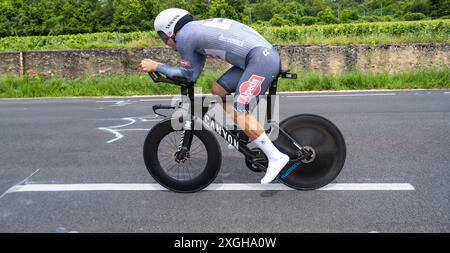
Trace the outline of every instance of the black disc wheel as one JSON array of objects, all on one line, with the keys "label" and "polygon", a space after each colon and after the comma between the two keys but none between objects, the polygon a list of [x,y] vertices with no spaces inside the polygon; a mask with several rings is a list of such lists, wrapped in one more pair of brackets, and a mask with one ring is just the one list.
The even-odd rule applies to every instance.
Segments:
[{"label": "black disc wheel", "polygon": [[177,158],[177,155],[180,150],[180,143],[183,137],[183,131],[177,131],[172,128],[170,119],[161,122],[153,127],[148,134],[144,144],[144,149],[143,153],[146,166],[152,177],[160,184],[171,191],[187,193],[199,191],[208,186],[216,177],[220,169],[221,163],[221,154],[220,147],[215,137],[208,130],[195,130],[193,136],[190,150],[186,152],[182,159]]},{"label": "black disc wheel", "polygon": [[[330,121],[320,116],[307,114],[293,116],[285,120],[280,123],[280,128],[287,132],[299,145],[305,148],[312,154],[309,158],[298,161],[292,161],[283,169],[279,175],[279,179],[287,186],[300,190],[312,190],[323,187],[331,182],[337,177],[345,163],[346,153],[346,147],[344,139],[338,128]],[[273,143],[283,152],[288,153],[291,158],[295,158],[297,150],[288,139],[280,133],[277,140]]]}]

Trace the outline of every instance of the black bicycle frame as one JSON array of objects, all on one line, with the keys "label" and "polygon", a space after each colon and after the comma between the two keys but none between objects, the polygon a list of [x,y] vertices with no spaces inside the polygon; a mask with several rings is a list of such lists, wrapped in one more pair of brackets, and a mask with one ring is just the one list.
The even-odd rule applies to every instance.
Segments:
[{"label": "black bicycle frame", "polygon": [[[192,143],[194,123],[196,119],[194,113],[194,84],[181,79],[176,79],[163,77],[159,72],[148,73],[155,82],[162,82],[175,84],[181,87],[181,95],[189,98],[190,104],[190,110],[189,114],[190,118],[185,120],[185,124],[183,126],[182,139],[180,140],[179,151],[176,158],[180,160],[184,158]],[[247,146],[247,142],[235,135],[236,131],[231,131],[215,121],[214,117],[209,117],[206,111],[202,109],[201,121],[206,125],[212,128],[223,138],[232,145],[240,152],[246,156],[249,160],[257,159],[259,153],[251,150]],[[276,95],[278,79],[274,79],[273,83],[270,85],[267,100],[267,122],[272,122],[272,96]],[[306,158],[311,154],[296,143],[296,141],[280,128],[277,129],[288,138],[301,154],[296,160]],[[177,107],[160,105],[156,105],[152,107],[155,112],[159,109],[174,109]],[[285,77],[287,73],[282,73],[281,76]]]},{"label": "black bicycle frame", "polygon": [[[209,116],[206,111],[202,109],[201,120],[203,124],[209,127],[213,130],[217,132],[220,136],[235,147],[238,151],[242,153],[246,156],[252,158],[256,157],[256,154],[247,147],[247,142],[235,135],[235,132],[228,129],[224,126],[217,122],[214,117]],[[194,90],[192,85],[188,87],[181,87],[181,95],[189,97],[190,103],[190,114],[191,118],[186,120],[186,124],[183,125],[183,134],[181,142],[181,150],[189,150],[192,141],[193,135],[194,122],[196,116],[193,114],[194,110]]]}]

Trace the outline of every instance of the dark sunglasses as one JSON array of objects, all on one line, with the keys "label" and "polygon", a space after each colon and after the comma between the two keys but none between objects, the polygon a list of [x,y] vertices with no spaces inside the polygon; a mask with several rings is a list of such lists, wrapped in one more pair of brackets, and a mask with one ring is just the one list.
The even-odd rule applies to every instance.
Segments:
[{"label": "dark sunglasses", "polygon": [[159,37],[163,40],[166,45],[167,43],[167,41],[171,38],[164,33],[165,32],[159,31],[157,33]]}]

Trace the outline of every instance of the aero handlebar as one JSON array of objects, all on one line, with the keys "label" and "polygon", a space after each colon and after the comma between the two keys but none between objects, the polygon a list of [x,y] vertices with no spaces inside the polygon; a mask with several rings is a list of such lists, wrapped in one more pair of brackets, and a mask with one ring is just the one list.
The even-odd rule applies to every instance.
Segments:
[{"label": "aero handlebar", "polygon": [[149,75],[155,83],[161,82],[166,83],[174,84],[179,86],[186,87],[192,86],[195,83],[189,82],[183,78],[170,78],[158,72],[148,72]]}]

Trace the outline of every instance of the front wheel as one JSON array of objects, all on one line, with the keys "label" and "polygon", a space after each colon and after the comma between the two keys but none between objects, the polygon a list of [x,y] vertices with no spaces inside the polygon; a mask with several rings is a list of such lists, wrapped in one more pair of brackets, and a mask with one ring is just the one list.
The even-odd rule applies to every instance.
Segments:
[{"label": "front wheel", "polygon": [[[280,123],[280,128],[287,132],[299,145],[309,150],[312,154],[311,158],[298,161],[292,161],[283,169],[279,175],[279,180],[289,187],[299,190],[312,190],[323,187],[331,182],[337,177],[344,165],[346,156],[346,147],[344,139],[338,128],[330,121],[320,116],[309,114],[294,115]],[[280,133],[278,137],[273,143],[283,152],[288,153],[292,159],[297,150],[288,139]]]},{"label": "front wheel", "polygon": [[152,177],[161,185],[170,190],[177,192],[187,193],[199,191],[208,186],[216,177],[220,169],[221,163],[221,152],[220,147],[216,139],[212,133],[206,130],[194,130],[193,134],[191,147],[184,160],[175,159],[181,142],[183,137],[183,131],[177,131],[172,128],[171,120],[167,119],[154,126],[150,131],[145,141],[143,152],[144,160],[147,168]]}]

